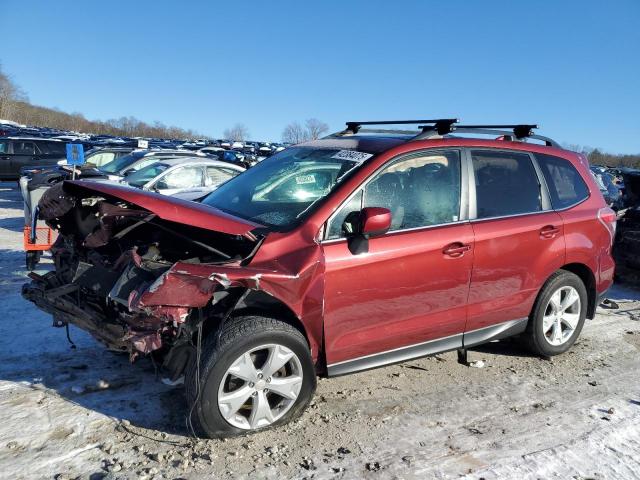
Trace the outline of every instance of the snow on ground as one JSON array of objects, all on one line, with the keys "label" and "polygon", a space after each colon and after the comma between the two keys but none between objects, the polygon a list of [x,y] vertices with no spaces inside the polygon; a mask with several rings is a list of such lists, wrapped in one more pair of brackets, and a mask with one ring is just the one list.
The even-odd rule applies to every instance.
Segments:
[{"label": "snow on ground", "polygon": [[[110,353],[81,331],[71,327],[72,349],[63,329],[51,328],[51,318],[20,297],[20,288],[26,277],[22,247],[22,202],[15,184],[0,183],[0,478],[245,478],[397,478],[412,479],[435,478],[593,478],[640,479],[640,291],[618,284],[609,295],[619,303],[620,309],[599,309],[596,319],[585,324],[581,339],[570,352],[549,361],[528,355],[515,341],[496,342],[473,350],[471,359],[485,361],[485,368],[469,368],[456,363],[455,352],[334,379],[320,379],[315,402],[299,421],[276,430],[227,441],[193,440],[183,419],[186,406],[182,389],[163,385],[150,360],[129,364],[127,357]],[[50,268],[46,258],[41,269]]]}]

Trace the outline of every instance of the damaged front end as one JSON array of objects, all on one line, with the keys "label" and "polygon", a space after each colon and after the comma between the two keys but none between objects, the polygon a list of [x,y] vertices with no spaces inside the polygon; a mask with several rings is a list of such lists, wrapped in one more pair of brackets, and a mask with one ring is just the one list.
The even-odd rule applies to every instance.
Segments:
[{"label": "damaged front end", "polygon": [[[53,316],[53,326],[62,327],[73,324],[88,332],[111,349],[129,353],[133,361],[139,354],[162,353],[166,361],[183,365],[188,361],[194,332],[201,326],[203,318],[222,317],[228,314],[247,288],[239,288],[225,276],[211,273],[218,268],[243,265],[254,255],[264,238],[260,226],[195,203],[165,198],[105,184],[64,182],[49,189],[40,201],[39,216],[60,233],[51,250],[56,270],[42,275],[30,274],[31,282],[23,285],[22,296]],[[183,367],[174,367],[176,376]]]}]

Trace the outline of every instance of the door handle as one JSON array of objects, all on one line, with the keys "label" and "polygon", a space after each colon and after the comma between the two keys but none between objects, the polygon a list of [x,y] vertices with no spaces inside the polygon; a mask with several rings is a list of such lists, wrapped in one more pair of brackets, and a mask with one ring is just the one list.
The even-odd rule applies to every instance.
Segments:
[{"label": "door handle", "polygon": [[463,256],[465,252],[469,251],[472,247],[470,245],[459,242],[454,243],[450,244],[443,249],[443,254],[451,257],[456,258]]},{"label": "door handle", "polygon": [[560,233],[560,228],[556,227],[552,225],[547,225],[540,230],[540,236],[543,238],[552,238],[556,236],[556,235]]}]

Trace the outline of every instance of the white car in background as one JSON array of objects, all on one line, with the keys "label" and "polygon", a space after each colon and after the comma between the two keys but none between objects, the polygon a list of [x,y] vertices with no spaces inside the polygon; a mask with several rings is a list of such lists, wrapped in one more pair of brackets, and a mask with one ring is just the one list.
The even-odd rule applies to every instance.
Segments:
[{"label": "white car in background", "polygon": [[172,196],[186,200],[196,200],[206,195],[228,180],[245,171],[242,167],[225,162],[210,159],[194,158],[175,158],[163,159],[149,165],[125,177],[120,183],[145,190],[154,191],[161,194]]}]

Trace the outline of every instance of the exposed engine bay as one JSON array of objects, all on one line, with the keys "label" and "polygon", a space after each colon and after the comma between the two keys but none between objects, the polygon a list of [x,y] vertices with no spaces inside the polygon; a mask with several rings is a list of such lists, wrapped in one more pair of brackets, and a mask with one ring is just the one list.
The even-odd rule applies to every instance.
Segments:
[{"label": "exposed engine bay", "polygon": [[[195,330],[202,327],[203,318],[224,318],[237,304],[250,286],[248,282],[235,282],[223,273],[215,273],[220,267],[246,264],[256,252],[265,236],[256,229],[235,233],[226,233],[198,226],[173,221],[170,215],[161,215],[99,189],[66,181],[50,188],[39,202],[39,217],[59,233],[51,250],[56,270],[42,275],[31,273],[31,282],[23,286],[23,296],[53,316],[54,326],[63,327],[73,324],[87,331],[111,349],[130,353],[132,361],[141,354],[155,353],[160,355],[176,377],[180,375],[193,349],[192,341]],[[163,204],[164,211],[172,206]]]}]

